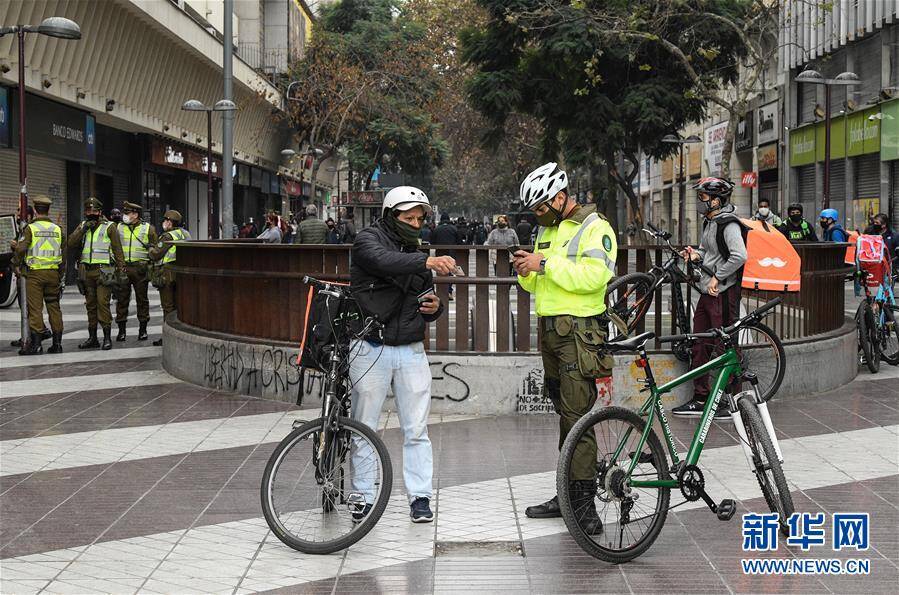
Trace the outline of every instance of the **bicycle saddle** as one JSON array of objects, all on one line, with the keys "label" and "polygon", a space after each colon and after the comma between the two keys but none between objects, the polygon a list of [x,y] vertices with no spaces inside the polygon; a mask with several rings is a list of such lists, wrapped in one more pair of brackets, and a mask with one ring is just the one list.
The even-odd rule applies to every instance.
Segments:
[{"label": "bicycle saddle", "polygon": [[655,337],[654,332],[648,331],[632,337],[617,337],[604,343],[604,350],[611,352],[633,352],[637,351],[644,345],[646,341]]}]

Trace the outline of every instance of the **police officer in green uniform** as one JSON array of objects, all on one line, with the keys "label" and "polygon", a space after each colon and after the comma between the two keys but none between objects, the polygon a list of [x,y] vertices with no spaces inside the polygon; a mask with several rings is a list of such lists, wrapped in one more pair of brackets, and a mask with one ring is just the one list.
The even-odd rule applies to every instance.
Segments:
[{"label": "police officer in green uniform", "polygon": [[124,256],[126,281],[121,287],[117,297],[116,314],[116,321],[118,325],[118,334],[115,341],[126,341],[126,328],[132,287],[134,291],[139,325],[138,341],[142,341],[148,339],[147,326],[150,317],[148,291],[149,283],[148,272],[150,246],[157,244],[157,234],[155,228],[147,222],[141,220],[142,209],[141,205],[126,201],[123,205],[123,214],[122,223],[117,226]]},{"label": "police officer in green uniform", "polygon": [[[159,291],[164,318],[176,310],[175,297],[175,274],[167,268],[176,261],[176,250],[177,246],[173,244],[166,246],[164,242],[177,242],[190,240],[191,236],[187,230],[181,228],[182,220],[181,214],[175,210],[170,210],[165,212],[162,224],[164,233],[160,236],[156,246],[149,248],[150,259],[162,267],[156,283]],[[153,346],[162,346],[162,338],[153,342]]]},{"label": "police officer in green uniform", "polygon": [[25,228],[21,240],[12,243],[16,263],[26,277],[26,290],[28,317],[30,333],[29,346],[18,351],[20,355],[33,355],[42,354],[43,308],[46,303],[52,335],[52,346],[48,349],[48,353],[62,353],[61,341],[63,330],[62,314],[59,301],[62,287],[62,280],[65,274],[65,235],[61,228],[50,220],[48,213],[53,200],[45,196],[37,196],[33,201],[35,216],[31,223]]},{"label": "police officer in green uniform", "polygon": [[777,229],[787,237],[792,242],[817,242],[818,238],[813,225],[803,218],[803,206],[799,203],[794,203],[789,205],[788,210],[788,216]]},{"label": "police officer in green uniform", "polygon": [[[604,318],[606,285],[613,276],[617,250],[615,235],[607,220],[595,212],[595,206],[581,206],[568,195],[568,176],[554,163],[548,163],[531,172],[521,184],[520,196],[523,206],[534,212],[540,227],[534,252],[516,251],[513,262],[520,285],[534,295],[542,332],[540,348],[544,366],[544,392],[560,416],[559,448],[574,424],[594,406],[597,397],[596,378],[611,376],[613,359],[601,350],[608,324]],[[570,491],[573,510],[577,511],[579,526],[593,535],[602,533],[602,524],[595,509],[597,450],[596,440],[591,436],[577,444],[572,465]],[[531,518],[551,518],[561,516],[557,496],[544,503],[526,508],[525,514]]]},{"label": "police officer in green uniform", "polygon": [[118,232],[114,223],[105,219],[102,215],[102,202],[94,197],[89,197],[84,204],[84,219],[68,238],[67,247],[71,250],[79,250],[78,280],[85,298],[85,305],[88,317],[88,338],[77,347],[80,349],[101,348],[97,333],[98,322],[103,331],[102,350],[112,349],[110,300],[112,289],[110,283],[112,274],[116,266],[124,272],[124,257]]}]

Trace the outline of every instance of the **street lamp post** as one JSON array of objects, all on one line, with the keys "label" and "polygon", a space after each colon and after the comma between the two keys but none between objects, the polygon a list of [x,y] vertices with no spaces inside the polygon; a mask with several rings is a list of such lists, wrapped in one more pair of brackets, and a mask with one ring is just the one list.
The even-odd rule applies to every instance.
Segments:
[{"label": "street lamp post", "polygon": [[851,86],[861,84],[858,75],[853,72],[844,72],[838,75],[833,79],[827,79],[819,72],[809,69],[800,73],[794,80],[800,83],[825,85],[825,125],[824,188],[822,204],[822,208],[829,208],[830,202],[830,175],[831,161],[830,157],[831,135],[831,86]]},{"label": "street lamp post", "polygon": [[[316,148],[311,148],[307,151],[298,154],[297,152],[292,149],[286,148],[280,152],[282,158],[286,160],[290,160],[298,156],[302,159],[300,167],[300,180],[301,200],[303,195],[304,189],[303,185],[304,181],[305,165],[305,158],[311,155],[314,159],[323,154],[323,150]],[[310,196],[310,201],[314,201],[314,196]]]},{"label": "street lamp post", "polygon": [[685,219],[685,193],[686,175],[684,171],[683,161],[684,145],[688,144],[701,143],[702,141],[697,135],[691,135],[685,138],[681,138],[670,133],[662,138],[663,143],[678,144],[679,160],[679,169],[677,175],[681,177],[678,181],[679,186],[678,191],[679,200],[678,211],[678,241],[683,245],[686,234]]},{"label": "street lamp post", "polygon": [[[73,21],[62,17],[47,17],[38,26],[22,25],[0,27],[0,37],[9,34],[16,33],[18,40],[18,114],[19,136],[19,218],[23,223],[27,218],[27,167],[25,129],[25,34],[32,32],[62,39],[76,40],[81,38],[81,33],[79,25]],[[27,351],[29,337],[27,317],[26,286],[25,280],[22,275],[18,275],[18,292],[20,301],[21,323],[21,353]]]},{"label": "street lamp post", "polygon": [[[213,239],[215,236],[214,207],[214,193],[212,169],[213,165],[212,144],[212,124],[211,117],[213,111],[226,112],[232,112],[236,110],[236,105],[232,101],[225,99],[217,101],[212,107],[208,107],[198,100],[191,99],[185,102],[182,106],[182,110],[189,111],[202,111],[206,113],[207,123],[207,162],[206,166],[207,174],[208,228],[208,239]],[[223,172],[223,177],[231,172]]]}]

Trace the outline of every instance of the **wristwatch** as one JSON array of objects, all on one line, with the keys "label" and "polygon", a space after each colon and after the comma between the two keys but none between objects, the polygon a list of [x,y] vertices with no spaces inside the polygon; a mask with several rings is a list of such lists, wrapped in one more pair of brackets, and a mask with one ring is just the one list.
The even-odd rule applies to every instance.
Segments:
[{"label": "wristwatch", "polygon": [[545,258],[540,261],[539,268],[539,273],[541,274],[545,274],[545,268],[547,260]]}]

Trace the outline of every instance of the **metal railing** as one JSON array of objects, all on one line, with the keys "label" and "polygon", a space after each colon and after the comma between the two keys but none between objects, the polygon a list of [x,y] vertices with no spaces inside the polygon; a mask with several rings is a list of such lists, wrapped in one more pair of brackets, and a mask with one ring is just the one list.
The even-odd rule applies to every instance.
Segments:
[{"label": "metal railing", "polygon": [[[226,241],[201,241],[179,245],[176,268],[178,316],[180,322],[204,330],[263,341],[274,341],[298,344],[303,333],[307,290],[301,279],[309,275],[328,280],[349,281],[349,245],[284,245]],[[426,344],[429,350],[443,352],[536,352],[538,348],[537,322],[532,297],[519,286],[511,274],[505,250],[497,250],[496,271],[491,265],[490,246],[426,246],[435,254],[453,256],[469,277],[435,277],[436,290],[448,312],[428,327]],[[785,295],[784,303],[766,320],[784,340],[802,339],[839,329],[844,323],[844,286],[847,267],[843,264],[844,244],[806,244],[796,246],[802,258],[802,292],[789,294],[743,290],[743,306],[748,312],[775,295]],[[617,275],[648,270],[653,264],[660,265],[666,255],[656,246],[624,246],[618,249]],[[662,334],[672,332],[673,318],[669,292],[660,290],[640,328]],[[695,297],[695,291],[685,287],[687,303]]]}]

